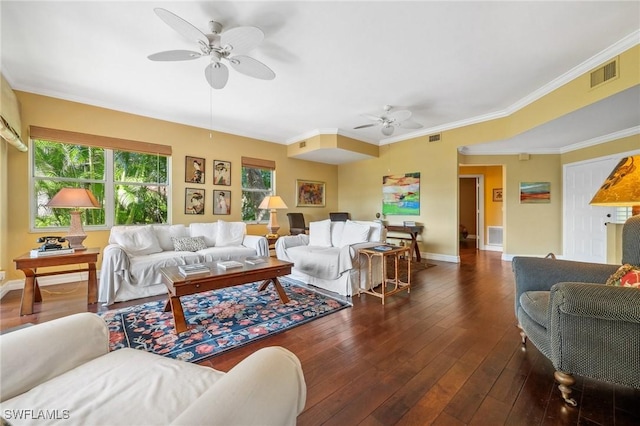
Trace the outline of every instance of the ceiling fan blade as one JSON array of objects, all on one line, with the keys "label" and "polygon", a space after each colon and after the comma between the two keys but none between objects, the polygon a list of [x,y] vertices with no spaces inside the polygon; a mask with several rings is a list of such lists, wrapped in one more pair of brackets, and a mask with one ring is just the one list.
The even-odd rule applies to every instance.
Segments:
[{"label": "ceiling fan blade", "polygon": [[409,129],[419,129],[423,127],[421,124],[409,119],[404,121],[400,122],[399,126],[402,128]]},{"label": "ceiling fan blade", "polygon": [[258,46],[264,38],[264,33],[257,27],[246,26],[244,27],[238,27],[227,30],[222,33],[220,41],[220,45],[225,49],[234,54],[242,54],[247,52]]},{"label": "ceiling fan blade", "polygon": [[375,126],[377,124],[364,124],[366,125],[362,125],[352,128],[355,129],[359,129],[371,127]]},{"label": "ceiling fan blade", "polygon": [[153,54],[148,56],[148,59],[155,61],[178,61],[191,60],[196,59],[202,57],[202,54],[198,52],[185,50],[172,50],[170,51],[166,51]]},{"label": "ceiling fan blade", "polygon": [[206,79],[212,88],[216,89],[220,89],[224,88],[228,80],[229,73],[228,68],[223,64],[219,62],[211,62],[205,69],[205,75]]},{"label": "ceiling fan blade", "polygon": [[381,130],[382,134],[386,136],[391,136],[394,132],[394,127],[390,125],[385,125],[387,126],[383,126]]},{"label": "ceiling fan blade", "polygon": [[386,114],[387,118],[391,119],[395,119],[395,121],[399,122],[404,121],[410,118],[412,114],[409,110],[399,110],[395,111],[392,111]]},{"label": "ceiling fan blade", "polygon": [[372,114],[368,114],[364,113],[366,114],[360,114],[364,117],[370,120],[375,121],[377,122],[381,120],[381,117]]},{"label": "ceiling fan blade", "polygon": [[232,67],[239,72],[252,77],[267,80],[275,79],[275,73],[268,67],[259,61],[247,56],[240,55],[238,56],[229,57],[228,59]]},{"label": "ceiling fan blade", "polygon": [[208,38],[199,30],[194,26],[185,20],[163,8],[155,8],[154,11],[158,17],[159,17],[168,25],[181,35],[189,40],[208,46],[209,44]]}]

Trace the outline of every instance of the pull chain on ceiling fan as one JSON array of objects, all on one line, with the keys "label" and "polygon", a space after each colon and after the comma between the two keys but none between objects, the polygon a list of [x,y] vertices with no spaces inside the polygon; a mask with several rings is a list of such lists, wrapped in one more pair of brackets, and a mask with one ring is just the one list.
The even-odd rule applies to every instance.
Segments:
[{"label": "pull chain on ceiling fan", "polygon": [[383,106],[384,113],[379,116],[368,114],[363,114],[363,116],[375,122],[354,127],[354,129],[361,129],[376,126],[381,126],[381,133],[386,136],[391,136],[394,132],[395,127],[399,127],[407,129],[418,129],[423,127],[422,125],[410,119],[412,115],[411,111],[407,110],[398,110],[392,111],[392,106],[388,105]]},{"label": "pull chain on ceiling fan", "polygon": [[237,27],[222,32],[223,26],[217,21],[209,21],[209,29],[211,33],[206,35],[191,24],[173,13],[161,8],[154,8],[155,12],[163,21],[177,32],[187,39],[198,44],[200,52],[185,50],[173,50],[156,53],[148,56],[151,61],[178,61],[191,60],[203,57],[210,57],[210,62],[205,69],[205,78],[212,88],[221,89],[225,87],[229,76],[229,71],[224,62],[228,63],[237,71],[248,76],[265,80],[271,80],[275,78],[275,74],[268,66],[257,60],[243,54],[258,46],[264,38],[264,33],[257,27],[247,26]]}]

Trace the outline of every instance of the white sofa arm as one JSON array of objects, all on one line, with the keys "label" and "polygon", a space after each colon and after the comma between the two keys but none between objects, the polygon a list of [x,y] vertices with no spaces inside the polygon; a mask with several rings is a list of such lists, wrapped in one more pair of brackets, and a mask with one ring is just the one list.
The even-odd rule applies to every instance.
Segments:
[{"label": "white sofa arm", "polygon": [[130,260],[128,255],[122,247],[116,244],[108,244],[103,251],[103,259],[100,271],[100,275],[98,297],[98,302],[107,305],[114,303],[116,292],[122,279],[129,279],[130,264]]},{"label": "white sofa arm", "polygon": [[106,323],[96,314],[85,312],[57,319],[21,329],[0,336],[0,375],[2,382],[0,389],[0,401],[4,401],[23,393],[53,378],[93,359],[109,352],[109,335]]},{"label": "white sofa arm", "polygon": [[309,245],[309,236],[305,234],[299,234],[294,236],[283,236],[278,239],[275,244],[276,257],[281,260],[291,261],[291,260],[287,253],[287,248],[305,245]]},{"label": "white sofa arm", "polygon": [[293,353],[281,347],[266,347],[255,352],[240,362],[216,382],[178,417],[171,424],[176,425],[241,425],[245,426],[256,425],[295,425],[297,416],[304,408],[306,401],[306,384],[299,360]]},{"label": "white sofa arm", "polygon": [[254,235],[245,235],[243,241],[242,245],[249,248],[256,250],[257,256],[268,256],[269,254],[268,240],[264,236]]}]

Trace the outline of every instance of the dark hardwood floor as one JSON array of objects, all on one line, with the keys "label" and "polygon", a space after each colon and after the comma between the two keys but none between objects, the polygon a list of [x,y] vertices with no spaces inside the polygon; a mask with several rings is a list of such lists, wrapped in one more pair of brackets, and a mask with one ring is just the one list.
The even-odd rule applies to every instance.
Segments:
[{"label": "dark hardwood floor", "polygon": [[[435,262],[436,266],[415,274],[410,295],[403,293],[391,297],[383,307],[379,299],[365,295],[353,298],[353,307],[200,363],[225,372],[259,347],[281,345],[296,353],[303,366],[308,391],[306,409],[299,417],[299,425],[465,425],[640,425],[640,391],[578,377],[574,393],[579,403],[577,408],[565,405],[554,383],[552,365],[530,344],[525,348],[521,345],[513,311],[513,279],[510,262],[501,261],[501,253],[462,249],[462,264]],[[44,288],[42,305],[37,305],[34,315],[19,317],[20,291],[11,291],[0,301],[0,328],[4,329],[28,322],[35,323],[86,310],[86,283],[72,283]],[[113,305],[112,308],[143,302],[138,301]],[[95,312],[106,308],[93,305],[88,309]]]}]

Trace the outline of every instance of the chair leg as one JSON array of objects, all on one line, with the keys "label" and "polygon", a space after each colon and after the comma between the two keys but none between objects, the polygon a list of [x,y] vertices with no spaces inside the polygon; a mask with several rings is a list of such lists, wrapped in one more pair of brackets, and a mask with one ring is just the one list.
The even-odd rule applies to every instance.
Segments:
[{"label": "chair leg", "polygon": [[566,403],[574,407],[578,405],[574,398],[570,398],[572,391],[571,387],[575,382],[575,378],[570,374],[563,372],[559,371],[555,371],[554,374],[555,379],[559,384],[558,388],[561,392],[563,398]]},{"label": "chair leg", "polygon": [[526,345],[527,337],[525,333],[520,324],[519,322],[517,325],[517,326],[520,330],[521,341],[523,345]]}]

